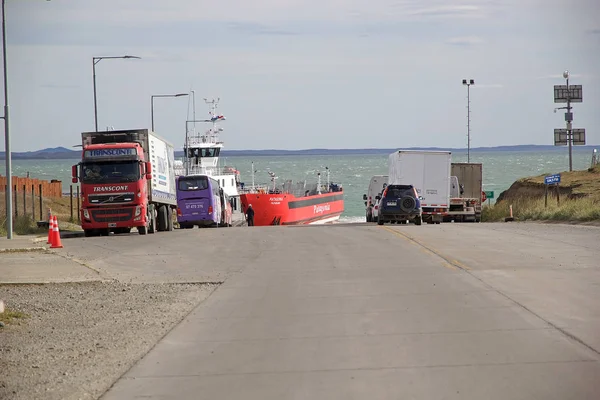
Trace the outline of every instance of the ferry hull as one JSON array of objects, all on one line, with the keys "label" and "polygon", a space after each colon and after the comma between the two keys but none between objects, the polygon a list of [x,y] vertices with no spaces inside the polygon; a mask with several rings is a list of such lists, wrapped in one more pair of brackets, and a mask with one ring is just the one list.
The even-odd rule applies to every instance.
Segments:
[{"label": "ferry hull", "polygon": [[338,219],[344,210],[343,192],[332,192],[306,197],[296,197],[291,194],[271,194],[251,193],[241,194],[240,198],[244,211],[251,204],[255,212],[254,219],[255,226],[279,225],[289,225],[320,224],[332,222]]}]

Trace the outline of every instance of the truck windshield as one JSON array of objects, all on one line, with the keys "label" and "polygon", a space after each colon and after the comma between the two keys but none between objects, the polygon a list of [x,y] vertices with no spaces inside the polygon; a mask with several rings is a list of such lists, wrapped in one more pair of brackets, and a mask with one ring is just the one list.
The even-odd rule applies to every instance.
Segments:
[{"label": "truck windshield", "polygon": [[189,191],[204,190],[208,188],[208,177],[204,176],[199,176],[193,177],[188,176],[188,177],[179,177],[178,189],[181,191]]},{"label": "truck windshield", "polygon": [[104,162],[86,163],[82,164],[81,173],[81,179],[83,183],[111,183],[134,182],[140,179],[140,169],[138,161],[123,161],[121,162]]}]

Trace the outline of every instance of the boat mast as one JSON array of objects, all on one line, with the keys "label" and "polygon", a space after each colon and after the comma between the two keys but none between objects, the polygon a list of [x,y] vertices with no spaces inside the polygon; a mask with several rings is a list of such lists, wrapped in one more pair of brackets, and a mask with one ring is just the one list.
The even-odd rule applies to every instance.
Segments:
[{"label": "boat mast", "polygon": [[251,164],[252,168],[252,192],[256,191],[255,190],[255,174],[254,163],[252,160]]}]

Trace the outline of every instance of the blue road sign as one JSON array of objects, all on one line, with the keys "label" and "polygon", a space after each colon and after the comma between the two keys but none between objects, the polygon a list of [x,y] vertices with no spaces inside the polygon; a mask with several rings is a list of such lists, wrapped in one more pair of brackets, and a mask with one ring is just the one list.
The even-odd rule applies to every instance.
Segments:
[{"label": "blue road sign", "polygon": [[556,184],[560,183],[561,179],[561,175],[559,174],[553,174],[555,175],[550,175],[545,177],[545,183],[546,185],[551,184]]}]

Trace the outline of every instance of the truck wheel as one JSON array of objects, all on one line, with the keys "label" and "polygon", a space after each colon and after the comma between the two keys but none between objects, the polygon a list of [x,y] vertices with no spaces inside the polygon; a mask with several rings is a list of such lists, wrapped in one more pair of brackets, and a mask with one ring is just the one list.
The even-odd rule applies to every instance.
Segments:
[{"label": "truck wheel", "polygon": [[84,236],[86,237],[90,237],[94,236],[94,231],[92,230],[84,230]]},{"label": "truck wheel", "polygon": [[138,233],[141,235],[146,235],[147,233],[147,227],[145,226],[139,226],[141,227],[137,227]]},{"label": "truck wheel", "polygon": [[416,217],[414,221],[415,225],[419,225],[418,226],[422,225],[422,218],[420,217]]},{"label": "truck wheel", "polygon": [[380,225],[384,225],[384,221],[381,217],[381,215],[379,215],[377,220],[377,224]]},{"label": "truck wheel", "polygon": [[173,210],[169,207],[167,207],[167,231],[173,231],[174,229],[173,214]]},{"label": "truck wheel", "polygon": [[167,207],[163,205],[158,208],[157,225],[159,233],[160,232],[165,231],[168,229],[168,225],[167,214],[168,216]]},{"label": "truck wheel", "polygon": [[149,212],[150,212],[149,220],[148,233],[150,234],[154,234],[156,231],[156,216],[154,211],[154,207],[152,207]]}]

